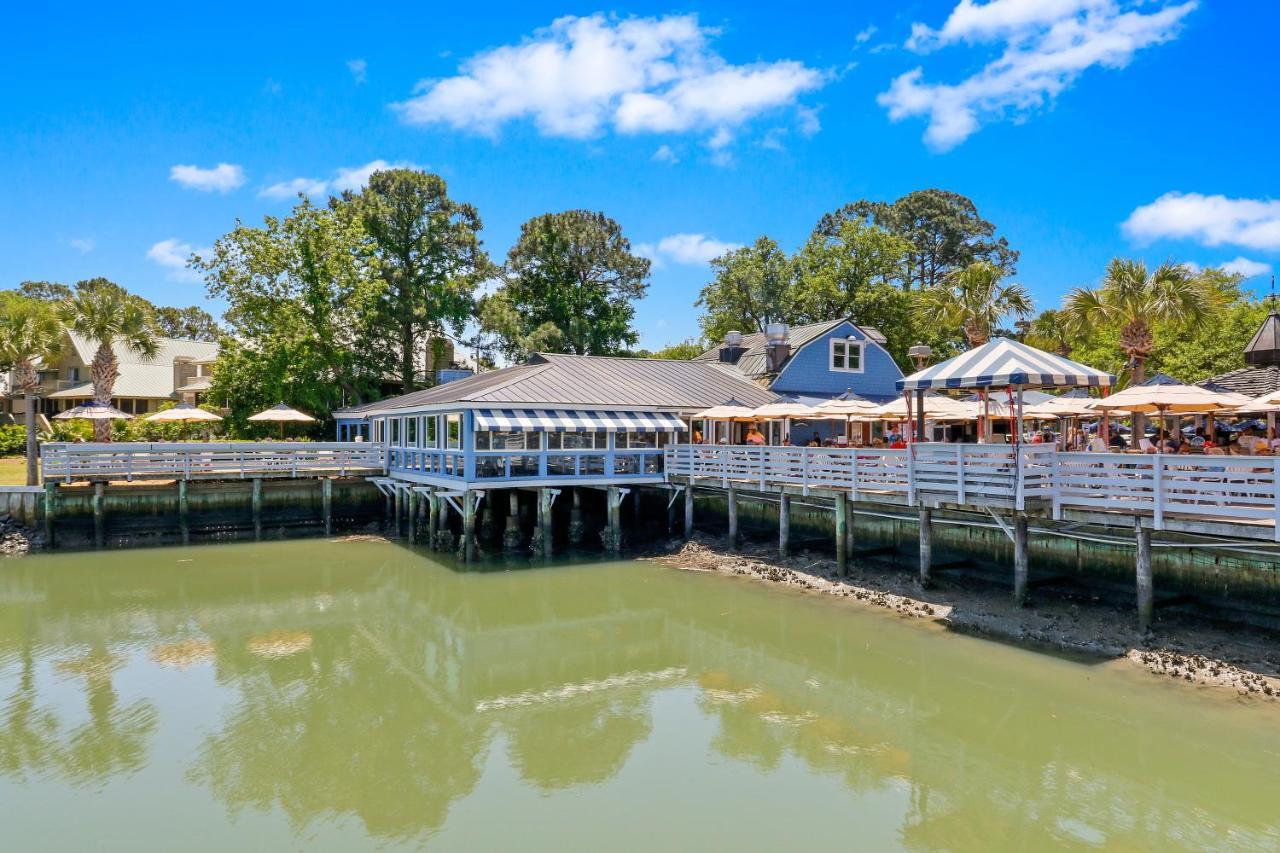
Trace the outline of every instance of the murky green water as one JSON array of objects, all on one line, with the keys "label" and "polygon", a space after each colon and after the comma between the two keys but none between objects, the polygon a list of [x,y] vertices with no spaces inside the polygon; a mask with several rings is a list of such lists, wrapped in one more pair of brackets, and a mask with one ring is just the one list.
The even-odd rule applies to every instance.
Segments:
[{"label": "murky green water", "polygon": [[1196,692],[1111,666],[1085,665],[921,627],[851,605],[722,577],[686,574],[636,562],[461,575],[418,553],[387,543],[312,541],[36,557],[0,564],[0,837],[5,850],[517,849],[817,849],[1028,850],[1098,846],[1108,849],[1275,849],[1280,843],[1280,712]]}]

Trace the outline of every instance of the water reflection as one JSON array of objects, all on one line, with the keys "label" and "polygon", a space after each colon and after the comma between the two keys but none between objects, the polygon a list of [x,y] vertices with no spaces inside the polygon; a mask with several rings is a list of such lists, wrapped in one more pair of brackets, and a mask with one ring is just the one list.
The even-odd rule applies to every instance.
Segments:
[{"label": "water reflection", "polygon": [[[806,806],[786,798],[802,777],[837,786],[848,809],[829,819],[887,822],[904,848],[966,850],[1060,845],[1155,846],[1275,845],[1278,827],[1269,792],[1280,779],[1270,717],[1237,713],[1087,667],[921,630],[837,605],[722,579],[684,575],[635,563],[518,573],[458,574],[404,550],[377,543],[283,543],[194,550],[179,563],[171,551],[30,559],[0,570],[0,784],[19,794],[42,779],[79,786],[120,782],[159,758],[177,758],[182,782],[208,794],[222,814],[277,813],[310,839],[330,820],[353,818],[375,838],[411,840],[445,827],[459,802],[491,786],[495,757],[520,785],[544,796],[609,787],[629,777],[700,782],[715,763],[776,782],[776,821]],[[638,760],[642,749],[680,740],[709,725],[707,741],[665,764]],[[208,723],[192,727],[179,697],[205,682],[218,698],[203,705]]]}]

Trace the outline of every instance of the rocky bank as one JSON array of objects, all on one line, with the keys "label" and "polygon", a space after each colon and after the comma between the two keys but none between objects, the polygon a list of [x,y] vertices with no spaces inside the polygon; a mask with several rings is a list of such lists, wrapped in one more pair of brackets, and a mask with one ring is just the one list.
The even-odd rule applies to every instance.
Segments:
[{"label": "rocky bank", "polygon": [[725,540],[700,536],[686,543],[675,543],[669,553],[647,557],[681,570],[708,571],[746,577],[846,599],[892,611],[906,618],[931,620],[965,633],[994,637],[1031,647],[1106,658],[1188,684],[1233,691],[1241,696],[1266,701],[1280,700],[1280,647],[1272,637],[1256,631],[1223,629],[1168,613],[1161,613],[1155,638],[1141,636],[1135,628],[1133,610],[1097,603],[1082,604],[1045,597],[1026,608],[1016,607],[1006,593],[998,589],[971,589],[948,583],[922,590],[913,572],[851,564],[848,577],[838,577],[834,559],[804,552],[783,560],[772,551],[749,546],[730,553]]}]

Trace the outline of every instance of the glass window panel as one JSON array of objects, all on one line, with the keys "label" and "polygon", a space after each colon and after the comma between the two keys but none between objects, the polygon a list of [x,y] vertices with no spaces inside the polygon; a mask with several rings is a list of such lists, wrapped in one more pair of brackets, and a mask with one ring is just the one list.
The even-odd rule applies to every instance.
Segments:
[{"label": "glass window panel", "polygon": [[511,469],[511,477],[535,477],[539,475],[538,455],[516,455],[510,457]]},{"label": "glass window panel", "polygon": [[438,447],[437,434],[438,420],[437,416],[429,415],[425,418],[425,447]]},{"label": "glass window panel", "polygon": [[488,450],[492,449],[491,438],[493,434],[488,431],[480,431],[475,434],[475,450]]},{"label": "glass window panel", "polygon": [[400,441],[400,418],[390,419],[390,443],[394,445],[399,445]]},{"label": "glass window panel", "polygon": [[461,437],[461,414],[450,414],[446,416],[446,434],[447,448],[452,449],[456,449],[460,447]]},{"label": "glass window panel", "polygon": [[605,456],[592,454],[590,455],[584,455],[580,457],[580,471],[582,475],[604,475],[604,470]]},{"label": "glass window panel", "polygon": [[418,420],[415,416],[406,420],[406,442],[407,446],[416,447],[418,435],[417,430]]},{"label": "glass window panel", "polygon": [[614,456],[614,472],[617,474],[634,474],[639,472],[639,456],[633,454]]},{"label": "glass window panel", "polygon": [[547,466],[548,475],[555,476],[568,476],[575,474],[575,461],[577,457],[570,455],[553,455],[548,457]]}]

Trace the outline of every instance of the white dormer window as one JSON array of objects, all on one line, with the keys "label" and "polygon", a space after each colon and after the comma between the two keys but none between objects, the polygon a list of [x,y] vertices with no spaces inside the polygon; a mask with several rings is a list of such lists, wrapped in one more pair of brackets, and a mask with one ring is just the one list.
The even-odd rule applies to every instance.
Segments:
[{"label": "white dormer window", "polygon": [[830,369],[833,371],[863,373],[863,342],[852,337],[843,339],[833,338],[830,342]]}]

